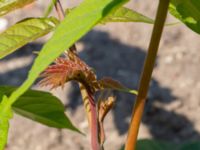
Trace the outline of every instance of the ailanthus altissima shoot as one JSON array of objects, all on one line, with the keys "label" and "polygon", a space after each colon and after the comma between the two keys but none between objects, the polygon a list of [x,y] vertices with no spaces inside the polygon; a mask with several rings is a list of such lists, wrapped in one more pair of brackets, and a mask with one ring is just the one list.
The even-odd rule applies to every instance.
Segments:
[{"label": "ailanthus altissima shoot", "polygon": [[[81,60],[75,52],[69,50],[65,52],[64,57],[60,57],[55,60],[54,64],[50,65],[39,77],[44,78],[38,83],[42,86],[50,86],[51,89],[56,88],[59,86],[63,87],[66,82],[73,80],[79,82],[83,101],[84,103],[85,109],[88,119],[89,126],[91,129],[92,136],[91,137],[92,144],[94,149],[102,147],[105,140],[105,136],[103,124],[104,119],[107,114],[113,106],[115,99],[113,96],[99,97],[98,100],[98,106],[96,109],[96,105],[94,95],[97,91],[101,90],[110,89],[129,91],[123,85],[116,81],[111,78],[106,77],[98,81],[96,75],[93,70],[93,69],[86,64],[83,60]],[[94,141],[99,141],[99,144]]]}]

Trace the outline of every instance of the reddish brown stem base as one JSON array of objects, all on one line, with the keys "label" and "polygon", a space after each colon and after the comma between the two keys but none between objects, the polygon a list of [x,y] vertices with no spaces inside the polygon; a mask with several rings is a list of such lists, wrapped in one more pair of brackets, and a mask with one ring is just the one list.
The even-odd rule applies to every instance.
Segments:
[{"label": "reddish brown stem base", "polygon": [[91,112],[91,140],[92,150],[100,150],[99,142],[97,141],[99,141],[98,138],[98,125],[97,118],[96,105],[93,97],[91,93],[89,91],[88,93],[90,106]]}]

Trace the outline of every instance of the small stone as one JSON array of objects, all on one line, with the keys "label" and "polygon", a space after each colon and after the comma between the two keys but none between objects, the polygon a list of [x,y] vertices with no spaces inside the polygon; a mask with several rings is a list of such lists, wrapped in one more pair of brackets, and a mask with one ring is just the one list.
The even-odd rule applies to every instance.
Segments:
[{"label": "small stone", "polygon": [[166,56],[164,60],[165,63],[168,64],[172,63],[173,59],[173,57],[171,56]]},{"label": "small stone", "polygon": [[7,19],[3,18],[0,18],[0,32],[6,29],[8,25],[8,23]]}]

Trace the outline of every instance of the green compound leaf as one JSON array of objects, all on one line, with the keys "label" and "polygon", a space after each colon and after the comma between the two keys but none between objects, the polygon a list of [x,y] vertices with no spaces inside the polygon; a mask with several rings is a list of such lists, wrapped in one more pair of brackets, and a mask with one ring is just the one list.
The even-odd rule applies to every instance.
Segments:
[{"label": "green compound leaf", "polygon": [[0,16],[4,15],[10,12],[11,11],[22,7],[33,2],[34,1],[36,0],[0,0]]},{"label": "green compound leaf", "polygon": [[199,34],[200,34],[200,0],[171,0],[171,3],[169,9],[171,14],[173,15],[180,20],[185,24],[192,30]]},{"label": "green compound leaf", "polygon": [[[79,132],[77,128],[75,128],[69,119],[65,114],[64,111],[65,111],[64,106],[60,101],[58,98],[47,92],[40,91],[34,90],[29,90],[23,94],[12,106],[12,108],[16,113],[21,115],[25,117],[43,124],[51,127],[60,128],[64,128]],[[7,96],[9,96],[15,89],[16,91],[16,87],[8,86],[0,86],[0,92]],[[1,95],[0,99],[2,98],[2,94]]]},{"label": "green compound leaf", "polygon": [[50,18],[31,18],[21,21],[18,23],[12,26],[2,33],[0,35],[0,59],[4,57],[13,52],[24,45],[48,33],[54,29],[58,23],[58,20],[52,17]]},{"label": "green compound leaf", "polygon": [[155,22],[153,20],[135,11],[125,7],[121,7],[119,8],[114,11],[113,11],[102,20],[99,22],[103,24],[111,22],[140,22],[152,24]]}]

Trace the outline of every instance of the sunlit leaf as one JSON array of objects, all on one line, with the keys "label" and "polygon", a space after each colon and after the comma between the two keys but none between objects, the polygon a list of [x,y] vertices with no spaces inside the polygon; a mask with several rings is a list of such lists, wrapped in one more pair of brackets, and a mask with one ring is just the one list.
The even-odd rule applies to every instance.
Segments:
[{"label": "sunlit leaf", "polygon": [[107,16],[102,20],[101,20],[100,24],[101,23],[105,24],[103,23],[116,22],[140,22],[153,24],[154,22],[153,20],[133,10],[125,7],[121,7],[119,8],[114,11],[113,11]]},{"label": "sunlit leaf", "polygon": [[4,15],[10,12],[11,11],[22,7],[33,2],[34,1],[36,0],[1,0],[0,3],[0,16]]},{"label": "sunlit leaf", "polygon": [[191,29],[197,33],[200,34],[200,0],[171,0],[171,3],[169,9],[171,14],[173,15],[180,20],[185,24]]},{"label": "sunlit leaf", "polygon": [[48,33],[53,30],[58,23],[58,22],[55,18],[51,17],[53,18],[30,18],[22,21],[12,26],[2,33],[0,35],[0,58],[2,58],[16,50],[26,44]]},{"label": "sunlit leaf", "polygon": [[[155,21],[150,18],[141,14],[142,13],[139,13],[131,9],[124,7],[118,7],[120,8],[113,10],[115,11],[112,11],[104,18],[98,23],[102,24],[114,22],[140,22],[152,24],[155,23],[153,22]],[[74,8],[70,8],[65,11],[67,13],[65,14],[69,14]]]}]

